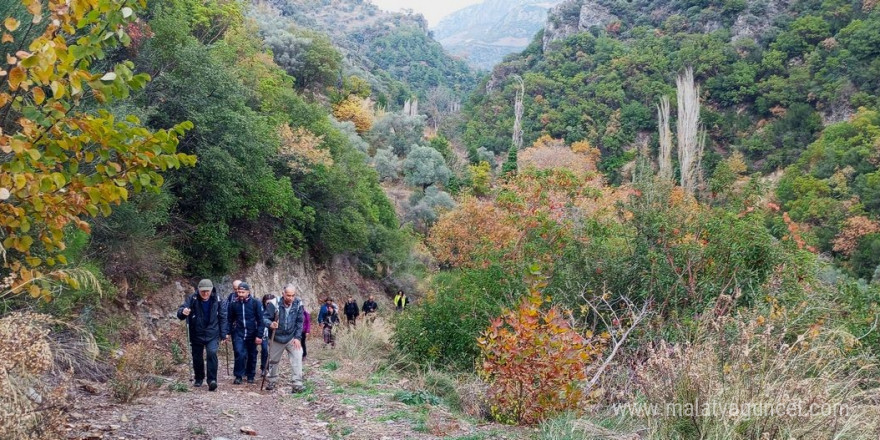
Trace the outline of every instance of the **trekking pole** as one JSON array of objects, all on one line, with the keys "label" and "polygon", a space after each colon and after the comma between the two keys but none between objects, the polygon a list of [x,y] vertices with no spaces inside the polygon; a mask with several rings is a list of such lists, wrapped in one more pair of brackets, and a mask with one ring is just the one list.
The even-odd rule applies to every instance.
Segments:
[{"label": "trekking pole", "polygon": [[[189,332],[190,316],[186,316],[186,320],[184,327],[185,335],[186,333],[187,346],[182,349],[185,352],[188,348],[191,352],[191,344]],[[186,308],[190,309],[190,314],[192,314],[191,302],[191,298],[189,294],[186,294],[184,303]],[[190,375],[189,381],[194,382],[194,369]],[[192,353],[190,356],[190,363],[193,363]]]},{"label": "trekking pole", "polygon": [[[270,336],[269,347],[270,354],[268,358],[268,362],[267,369],[272,367],[270,367],[272,362],[271,357],[271,345],[274,341],[274,337],[276,328],[272,328]],[[260,390],[263,391],[264,389],[266,378],[269,375],[268,370],[265,375],[263,375],[261,382],[261,386]],[[273,322],[277,324],[279,313],[278,306],[276,306],[275,316]]]},{"label": "trekking pole", "polygon": [[229,358],[228,341],[229,340],[225,340],[224,342],[225,352],[226,362],[226,366],[227,376],[230,376]]}]

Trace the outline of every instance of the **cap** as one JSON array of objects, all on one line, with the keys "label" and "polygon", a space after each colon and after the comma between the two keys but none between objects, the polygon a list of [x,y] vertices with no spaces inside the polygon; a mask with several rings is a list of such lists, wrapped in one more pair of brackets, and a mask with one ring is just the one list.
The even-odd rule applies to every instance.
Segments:
[{"label": "cap", "polygon": [[200,291],[205,290],[213,290],[213,284],[211,280],[209,279],[203,279],[198,283],[198,288]]},{"label": "cap", "polygon": [[248,283],[244,282],[243,282],[239,284],[239,288],[245,290],[250,291],[250,287]]}]

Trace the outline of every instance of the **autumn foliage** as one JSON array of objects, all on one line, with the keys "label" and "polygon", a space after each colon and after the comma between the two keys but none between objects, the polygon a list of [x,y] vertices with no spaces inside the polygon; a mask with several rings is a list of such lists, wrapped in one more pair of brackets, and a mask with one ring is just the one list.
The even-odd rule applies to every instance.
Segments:
[{"label": "autumn foliage", "polygon": [[45,7],[40,0],[20,0],[27,12],[28,24],[8,16],[3,22],[3,34],[0,51],[7,54],[7,65],[0,69],[0,182],[0,254],[4,255],[0,296],[27,292],[34,297],[50,298],[50,286],[61,282],[76,287],[77,280],[57,266],[66,264],[64,231],[70,224],[89,232],[85,218],[109,214],[112,206],[128,199],[130,190],[158,190],[164,180],[158,172],[195,163],[195,157],[177,153],[178,138],[193,124],[183,123],[168,130],[149,131],[135,116],[118,117],[105,110],[85,114],[79,104],[84,101],[106,102],[128,97],[131,91],[142,88],[150,78],[145,74],[134,74],[132,62],[123,62],[99,71],[90,67],[110,49],[132,42],[125,31],[136,19],[132,2],[109,0],[50,2]]},{"label": "autumn foliage", "polygon": [[521,169],[531,166],[538,169],[566,168],[577,174],[584,174],[596,171],[596,166],[600,155],[599,150],[593,147],[586,141],[577,142],[570,147],[566,145],[563,140],[550,138],[552,137],[545,135],[540,138],[530,147],[519,153],[519,165]]},{"label": "autumn foliage", "polygon": [[334,106],[333,113],[336,118],[341,121],[349,121],[355,124],[355,127],[358,133],[364,133],[370,130],[373,124],[372,103],[367,99],[362,99],[355,95],[350,95],[347,99]]},{"label": "autumn foliage", "polygon": [[280,151],[279,152],[280,156],[287,161],[287,165],[291,170],[303,173],[309,173],[315,166],[319,166],[329,167],[333,165],[333,159],[328,149],[322,147],[323,137],[317,135],[302,127],[292,129],[288,124],[284,124],[279,129],[279,135],[281,139]]},{"label": "autumn foliage", "polygon": [[605,347],[605,341],[597,337],[584,337],[574,329],[566,318],[567,313],[556,306],[543,307],[547,302],[539,289],[534,287],[529,297],[523,300],[518,309],[509,311],[501,317],[494,320],[478,341],[481,351],[480,375],[489,385],[488,399],[493,417],[504,423],[519,424],[535,424],[556,414],[577,409],[586,398],[583,385],[587,377],[587,368],[599,358]]}]

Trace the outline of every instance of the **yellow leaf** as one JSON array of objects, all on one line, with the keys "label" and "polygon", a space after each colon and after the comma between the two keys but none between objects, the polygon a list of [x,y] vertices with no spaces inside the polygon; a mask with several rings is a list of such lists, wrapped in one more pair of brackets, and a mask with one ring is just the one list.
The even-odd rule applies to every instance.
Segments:
[{"label": "yellow leaf", "polygon": [[8,79],[11,90],[17,90],[23,81],[24,82],[26,79],[26,75],[24,70],[20,66],[16,66],[10,70]]},{"label": "yellow leaf", "polygon": [[11,141],[11,149],[16,153],[21,153],[30,147],[29,143],[21,139],[13,138]]},{"label": "yellow leaf", "polygon": [[52,81],[50,84],[50,89],[51,89],[53,93],[53,97],[56,99],[60,99],[64,96],[65,92],[65,87],[57,81]]},{"label": "yellow leaf", "polygon": [[32,267],[36,267],[40,265],[42,261],[40,258],[36,257],[26,257],[26,262]]},{"label": "yellow leaf", "polygon": [[4,26],[7,30],[11,32],[15,31],[19,27],[20,23],[19,21],[12,17],[7,17],[4,22]]},{"label": "yellow leaf", "polygon": [[32,92],[34,97],[34,101],[37,105],[41,105],[45,100],[46,96],[45,93],[41,87],[35,87]]},{"label": "yellow leaf", "polygon": [[31,297],[36,298],[40,297],[43,293],[39,286],[35,284],[31,284],[28,288],[28,292]]}]

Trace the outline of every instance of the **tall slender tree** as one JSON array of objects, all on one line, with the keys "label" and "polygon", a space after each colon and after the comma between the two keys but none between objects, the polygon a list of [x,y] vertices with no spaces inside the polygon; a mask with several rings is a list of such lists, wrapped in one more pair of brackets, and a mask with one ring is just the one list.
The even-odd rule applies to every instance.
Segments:
[{"label": "tall slender tree", "polygon": [[670,102],[668,96],[662,96],[657,108],[658,112],[659,130],[659,144],[658,167],[658,172],[661,179],[668,181],[672,179],[672,133],[670,127]]},{"label": "tall slender tree", "polygon": [[522,118],[524,107],[523,102],[525,90],[523,78],[516,74],[514,77],[520,87],[516,94],[514,112],[515,110],[515,118],[513,130],[513,145],[518,150],[522,148],[523,140]]},{"label": "tall slender tree", "polygon": [[678,118],[677,123],[678,153],[679,163],[681,170],[681,186],[686,192],[693,194],[696,190],[699,178],[699,173],[705,142],[705,135],[700,126],[700,108],[699,87],[694,83],[693,68],[689,66],[677,78]]}]

